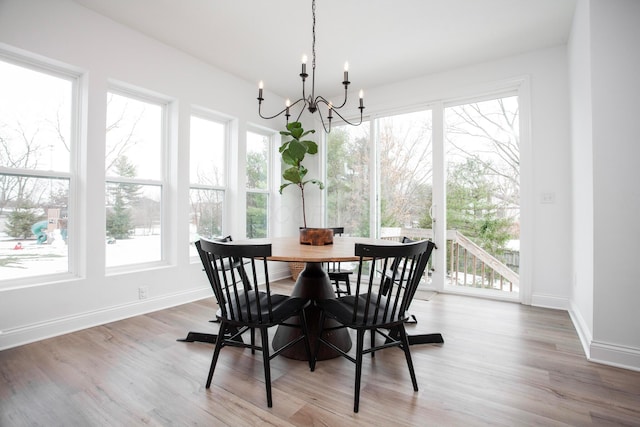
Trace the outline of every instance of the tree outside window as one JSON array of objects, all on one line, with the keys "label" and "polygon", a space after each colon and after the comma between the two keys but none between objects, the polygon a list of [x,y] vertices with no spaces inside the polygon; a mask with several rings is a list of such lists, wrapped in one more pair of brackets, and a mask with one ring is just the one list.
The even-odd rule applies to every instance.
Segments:
[{"label": "tree outside window", "polygon": [[326,213],[328,226],[344,227],[346,236],[370,237],[370,222],[370,155],[369,122],[364,122],[358,128],[346,125],[334,126],[327,136],[327,175],[326,179],[327,197],[327,206]]},{"label": "tree outside window", "polygon": [[246,177],[246,230],[247,238],[263,238],[268,236],[269,210],[269,169],[270,159],[269,152],[271,144],[271,140],[270,136],[265,135],[254,132],[247,132]]}]

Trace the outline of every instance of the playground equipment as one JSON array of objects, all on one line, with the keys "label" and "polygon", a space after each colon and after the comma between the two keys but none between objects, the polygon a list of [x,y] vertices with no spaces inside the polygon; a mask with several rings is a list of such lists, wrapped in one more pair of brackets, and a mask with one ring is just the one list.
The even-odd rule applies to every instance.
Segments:
[{"label": "playground equipment", "polygon": [[37,237],[37,243],[42,244],[47,241],[47,237],[48,221],[44,220],[45,221],[40,221],[32,225],[31,230],[33,234]]},{"label": "playground equipment", "polygon": [[56,208],[47,209],[47,220],[43,220],[33,224],[31,228],[32,233],[37,237],[37,244],[62,242],[66,243],[67,237],[67,220],[66,216],[60,217],[60,209]]}]

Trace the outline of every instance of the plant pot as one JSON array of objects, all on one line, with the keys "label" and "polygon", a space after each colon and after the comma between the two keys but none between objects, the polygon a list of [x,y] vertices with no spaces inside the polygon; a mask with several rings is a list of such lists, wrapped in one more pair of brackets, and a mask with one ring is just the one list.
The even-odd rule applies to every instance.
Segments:
[{"label": "plant pot", "polygon": [[320,246],[333,244],[333,229],[329,228],[306,228],[300,227],[300,243],[309,245]]}]

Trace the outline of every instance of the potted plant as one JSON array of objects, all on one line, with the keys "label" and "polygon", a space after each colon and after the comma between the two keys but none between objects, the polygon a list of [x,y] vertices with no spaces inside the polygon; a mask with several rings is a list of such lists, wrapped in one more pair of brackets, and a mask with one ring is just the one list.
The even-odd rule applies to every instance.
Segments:
[{"label": "potted plant", "polygon": [[283,142],[279,149],[283,162],[290,167],[283,171],[282,175],[285,182],[280,186],[279,191],[281,195],[285,187],[292,185],[297,186],[300,192],[303,216],[303,227],[300,228],[300,242],[304,244],[323,245],[333,243],[333,233],[331,229],[313,228],[308,228],[306,219],[305,188],[307,184],[316,184],[320,189],[324,189],[324,184],[320,181],[316,179],[307,179],[306,177],[308,170],[302,163],[307,154],[312,155],[317,154],[318,150],[318,145],[313,141],[307,139],[303,139],[306,135],[315,133],[315,130],[304,130],[300,122],[293,122],[286,125],[286,130],[279,133],[284,137],[289,137],[290,139]]}]

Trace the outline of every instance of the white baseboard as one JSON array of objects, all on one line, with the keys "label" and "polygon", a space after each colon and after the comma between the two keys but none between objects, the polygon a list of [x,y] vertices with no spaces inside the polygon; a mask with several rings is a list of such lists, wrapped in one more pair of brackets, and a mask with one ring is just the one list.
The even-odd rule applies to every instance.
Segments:
[{"label": "white baseboard", "polygon": [[564,297],[560,297],[551,295],[533,294],[531,297],[531,305],[539,307],[555,309],[564,310],[569,310],[570,304],[568,298]]},{"label": "white baseboard", "polygon": [[631,347],[622,346],[615,344],[594,341],[592,333],[580,312],[572,303],[569,314],[576,330],[588,360],[592,362],[636,371],[640,371],[640,349]]},{"label": "white baseboard", "polygon": [[592,340],[592,333],[580,311],[576,307],[572,302],[570,307],[569,314],[571,319],[580,340],[587,359],[591,358],[590,357],[590,347]]},{"label": "white baseboard", "polygon": [[[178,293],[155,297],[92,311],[31,324],[11,329],[0,330],[0,351],[10,348],[65,334],[119,320],[188,303],[213,296],[211,287],[207,285],[202,287]],[[270,270],[270,282],[291,277],[291,273],[286,263],[277,262]],[[264,282],[264,276],[258,279]]]},{"label": "white baseboard", "polygon": [[598,363],[640,372],[640,349],[595,341],[592,341],[590,347],[590,355],[589,360]]},{"label": "white baseboard", "polygon": [[174,294],[170,294],[97,310],[36,323],[12,329],[5,329],[0,332],[0,350],[11,348],[60,335],[151,312],[195,301],[212,296],[211,288],[208,286]]}]

